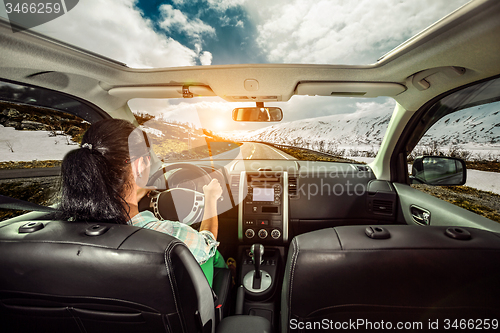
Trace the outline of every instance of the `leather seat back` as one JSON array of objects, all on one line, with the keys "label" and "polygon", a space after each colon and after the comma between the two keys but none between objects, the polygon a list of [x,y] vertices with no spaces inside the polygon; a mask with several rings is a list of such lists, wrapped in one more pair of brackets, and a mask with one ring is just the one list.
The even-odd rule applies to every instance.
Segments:
[{"label": "leather seat back", "polygon": [[47,221],[40,230],[23,233],[24,221],[0,226],[0,322],[11,331],[56,332],[214,332],[214,303],[212,291],[200,267],[184,243],[166,234],[126,225]]},{"label": "leather seat back", "polygon": [[[443,329],[443,320],[500,318],[500,238],[498,234],[471,228],[451,228],[451,236],[447,227],[393,226],[383,226],[390,238],[373,239],[367,236],[366,226],[353,226],[325,229],[297,236],[292,241],[287,262],[282,295],[282,333],[315,322],[338,325],[364,319],[364,324],[371,322],[372,326],[361,326],[356,329],[375,330],[372,323],[389,322],[396,327],[397,322],[421,322],[425,331],[431,321],[440,320],[440,329]],[[459,239],[461,235],[470,232],[470,239]],[[306,331],[322,331],[319,324],[314,328]],[[350,326],[341,328],[354,329]]]}]

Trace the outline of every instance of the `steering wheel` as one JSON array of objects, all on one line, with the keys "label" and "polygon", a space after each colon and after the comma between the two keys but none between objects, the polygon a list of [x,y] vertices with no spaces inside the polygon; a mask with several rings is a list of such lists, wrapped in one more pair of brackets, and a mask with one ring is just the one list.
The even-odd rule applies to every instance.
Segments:
[{"label": "steering wheel", "polygon": [[[201,220],[204,208],[204,193],[191,189],[179,187],[161,191],[151,197],[151,203],[154,215],[160,220],[165,220],[165,217],[170,209],[175,209],[180,222],[190,225]],[[171,170],[180,169],[184,169],[192,171],[195,175],[199,177],[208,185],[212,179],[208,173],[200,167],[189,163],[175,163],[162,168],[155,172],[149,179],[148,185],[153,185],[158,182],[165,173]],[[172,199],[175,206],[172,206]],[[166,185],[166,178],[164,180]]]}]

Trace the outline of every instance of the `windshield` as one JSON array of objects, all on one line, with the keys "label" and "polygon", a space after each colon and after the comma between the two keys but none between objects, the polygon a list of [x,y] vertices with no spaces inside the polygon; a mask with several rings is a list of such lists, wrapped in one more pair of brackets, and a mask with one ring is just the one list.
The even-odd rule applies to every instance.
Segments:
[{"label": "windshield", "polygon": [[228,103],[219,98],[206,98],[201,101],[136,99],[130,101],[129,105],[142,127],[150,135],[156,154],[164,161],[207,159],[289,159],[352,162],[370,162],[376,156],[386,130],[396,102],[389,98],[345,98],[294,96],[288,103],[271,103],[264,105],[281,107],[283,111],[283,120],[279,122],[256,122],[234,121],[231,116],[233,108],[256,106],[251,103]]}]

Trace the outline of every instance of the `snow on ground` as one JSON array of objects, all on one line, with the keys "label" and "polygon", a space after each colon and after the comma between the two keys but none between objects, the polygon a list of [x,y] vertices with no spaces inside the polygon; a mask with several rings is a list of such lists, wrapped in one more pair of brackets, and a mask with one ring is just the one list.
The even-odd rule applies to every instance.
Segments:
[{"label": "snow on ground", "polygon": [[[11,127],[4,127],[0,124],[0,162],[13,161],[51,160],[62,160],[66,153],[74,149],[79,147],[77,143],[71,141],[71,138],[65,135],[49,136],[50,131],[18,131]],[[9,145],[11,145],[14,152],[11,152]],[[70,141],[70,145],[66,144]]]},{"label": "snow on ground", "polygon": [[146,126],[142,125],[139,127],[148,134],[155,135],[153,136],[159,137],[163,137],[164,135],[164,133],[160,130]]},{"label": "snow on ground", "polygon": [[483,171],[475,170],[467,170],[467,181],[465,185],[481,190],[486,191],[490,191],[497,194],[500,194],[500,173]]}]

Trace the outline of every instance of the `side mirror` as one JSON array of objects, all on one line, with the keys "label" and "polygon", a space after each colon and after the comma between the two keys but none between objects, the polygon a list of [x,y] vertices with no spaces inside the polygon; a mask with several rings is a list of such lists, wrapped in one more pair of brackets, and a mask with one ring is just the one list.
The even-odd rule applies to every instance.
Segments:
[{"label": "side mirror", "polygon": [[235,121],[258,122],[277,122],[283,120],[283,114],[281,109],[277,107],[246,107],[242,108],[237,108],[233,109],[232,115],[232,119]]},{"label": "side mirror", "polygon": [[416,158],[413,163],[412,170],[412,174],[410,177],[413,184],[423,184],[440,186],[445,185],[462,185],[466,183],[466,177],[467,175],[465,162],[462,159],[450,157],[436,156],[422,156]]}]

